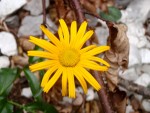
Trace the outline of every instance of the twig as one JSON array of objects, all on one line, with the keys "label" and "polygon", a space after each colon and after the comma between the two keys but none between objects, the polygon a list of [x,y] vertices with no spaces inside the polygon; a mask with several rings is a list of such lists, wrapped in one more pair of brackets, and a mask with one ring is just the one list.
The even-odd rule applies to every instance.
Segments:
[{"label": "twig", "polygon": [[73,7],[77,18],[77,20],[79,23],[80,25],[85,19],[85,18],[82,12],[82,10],[80,4],[78,0],[71,0],[72,4]]},{"label": "twig", "polygon": [[131,91],[144,96],[146,98],[150,98],[150,89],[134,83],[132,81],[126,80],[120,77],[119,78],[119,85],[123,87],[129,91]]},{"label": "twig", "polygon": [[[43,25],[46,25],[46,4],[45,0],[42,0],[42,4],[43,12]],[[44,33],[42,31],[42,38],[44,38]]]},{"label": "twig", "polygon": [[[93,72],[94,76],[99,83],[102,87],[102,89],[97,92],[99,96],[100,102],[102,105],[102,106],[104,113],[114,113],[114,112],[111,107],[108,97],[108,95],[106,91],[106,87],[105,87],[101,74],[100,76],[100,72],[94,71]],[[77,21],[81,24],[85,19],[85,18],[82,11],[80,4],[78,0],[71,0],[72,4],[73,8],[74,6],[74,10],[75,12],[77,17]],[[91,43],[89,40],[87,44],[86,42],[87,45],[91,44]]]}]

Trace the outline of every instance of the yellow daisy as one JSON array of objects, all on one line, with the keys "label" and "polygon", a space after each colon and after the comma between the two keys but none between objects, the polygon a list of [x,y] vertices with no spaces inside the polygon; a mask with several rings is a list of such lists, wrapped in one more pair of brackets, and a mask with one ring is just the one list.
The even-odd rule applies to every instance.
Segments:
[{"label": "yellow daisy", "polygon": [[[94,55],[97,55],[105,51],[110,49],[110,47],[108,46],[101,46],[91,45],[83,48],[84,43],[92,36],[93,32],[93,30],[86,32],[87,23],[85,20],[82,24],[77,32],[77,24],[74,20],[71,24],[70,31],[68,28],[64,20],[60,18],[59,23],[60,21],[60,26],[58,30],[59,39],[54,35],[43,25],[41,25],[41,29],[49,39],[51,41],[50,42],[43,39],[35,38],[37,37],[30,36],[30,42],[31,42],[37,45],[45,50],[46,51],[28,51],[28,56],[34,56],[46,58],[49,59],[42,62],[32,65],[29,67],[32,72],[44,69],[48,69],[46,73],[44,75],[41,84],[42,89],[43,87],[43,91],[47,93],[61,76],[62,76],[62,95],[65,96],[67,95],[67,89],[69,93],[69,97],[74,98],[75,98],[75,82],[74,78],[75,76],[80,83],[85,93],[87,93],[87,86],[86,81],[93,86],[96,90],[100,90],[101,86],[100,85],[95,79],[88,71],[87,69],[90,69],[100,71],[107,71],[109,66],[110,66],[107,62],[100,58]],[[100,65],[100,63],[104,64],[105,66]]]}]

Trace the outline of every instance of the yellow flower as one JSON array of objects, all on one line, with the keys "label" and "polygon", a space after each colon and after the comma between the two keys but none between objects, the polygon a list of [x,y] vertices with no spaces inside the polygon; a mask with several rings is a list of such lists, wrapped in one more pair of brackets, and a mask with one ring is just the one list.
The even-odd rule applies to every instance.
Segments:
[{"label": "yellow flower", "polygon": [[[82,23],[77,33],[77,25],[76,21],[73,21],[70,28],[70,32],[64,20],[60,18],[59,23],[60,21],[60,26],[58,30],[59,39],[48,30],[45,26],[41,25],[41,27],[40,27],[47,37],[49,38],[50,42],[47,41],[43,39],[36,38],[32,36],[30,36],[30,42],[31,42],[37,45],[45,50],[46,51],[28,51],[28,56],[34,56],[46,58],[49,59],[42,62],[32,65],[29,67],[32,72],[44,69],[48,69],[46,73],[44,75],[41,84],[42,89],[43,87],[43,91],[47,93],[61,76],[62,76],[62,95],[65,96],[67,95],[67,89],[69,93],[69,97],[75,98],[75,82],[74,78],[75,76],[80,83],[85,93],[87,93],[87,86],[86,81],[93,86],[96,90],[100,90],[101,86],[87,70],[88,69],[96,70],[101,71],[107,71],[109,66],[110,66],[107,62],[100,58],[95,56],[107,50],[109,50],[110,46],[100,46],[92,45],[82,48],[85,42],[92,36],[93,32],[92,30],[86,32],[87,22],[85,21]],[[107,66],[104,66],[100,65],[101,62],[103,64]]]}]

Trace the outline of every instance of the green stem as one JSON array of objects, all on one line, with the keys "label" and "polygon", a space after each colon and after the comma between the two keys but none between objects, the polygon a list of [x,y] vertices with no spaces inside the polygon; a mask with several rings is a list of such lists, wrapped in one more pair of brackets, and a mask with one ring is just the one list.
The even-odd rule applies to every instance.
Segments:
[{"label": "green stem", "polygon": [[10,100],[9,102],[8,100],[9,103],[21,108],[25,108],[23,107],[25,106],[21,105],[20,104]]}]

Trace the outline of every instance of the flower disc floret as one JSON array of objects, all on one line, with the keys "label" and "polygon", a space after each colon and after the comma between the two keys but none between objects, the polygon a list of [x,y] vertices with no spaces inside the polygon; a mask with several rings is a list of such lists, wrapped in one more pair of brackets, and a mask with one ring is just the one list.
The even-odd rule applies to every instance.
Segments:
[{"label": "flower disc floret", "polygon": [[61,51],[58,57],[59,57],[59,61],[62,66],[68,67],[72,67],[77,66],[75,65],[79,62],[80,58],[80,55],[78,51],[74,49],[68,48],[70,49],[65,49]]}]

